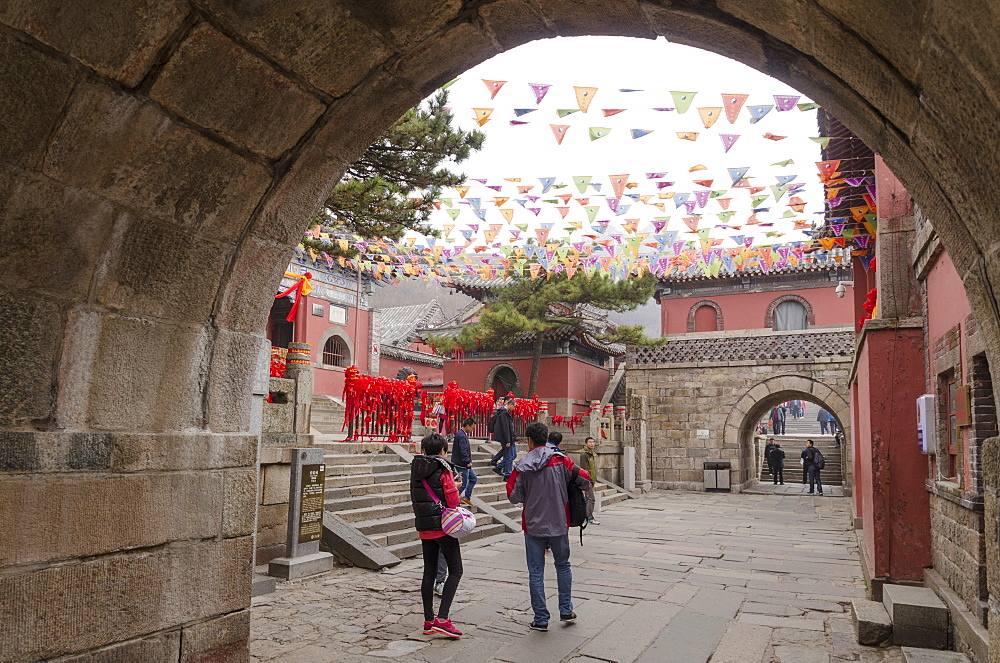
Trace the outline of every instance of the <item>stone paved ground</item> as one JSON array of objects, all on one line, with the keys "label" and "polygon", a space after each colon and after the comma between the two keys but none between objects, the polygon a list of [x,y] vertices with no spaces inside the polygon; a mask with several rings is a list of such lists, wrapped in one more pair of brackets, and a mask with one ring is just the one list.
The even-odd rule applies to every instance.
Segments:
[{"label": "stone paved ground", "polygon": [[[848,661],[903,661],[898,648],[872,648],[857,646],[846,604],[851,597],[864,595],[855,536],[849,528],[849,504],[844,498],[775,495],[735,495],[656,491],[640,499],[618,503],[600,514],[601,525],[588,528],[584,547],[573,544],[574,594],[579,621],[573,625],[551,624],[549,633],[532,632],[521,535],[507,534],[482,547],[464,549],[465,572],[452,613],[453,622],[466,633],[460,641],[420,634],[419,561],[409,560],[383,574],[345,568],[312,579],[280,584],[277,592],[254,600],[250,651],[254,660],[309,663],[377,661],[381,660],[532,663],[613,661],[618,662],[806,663]],[[554,569],[547,567],[551,611],[555,609]]]}]

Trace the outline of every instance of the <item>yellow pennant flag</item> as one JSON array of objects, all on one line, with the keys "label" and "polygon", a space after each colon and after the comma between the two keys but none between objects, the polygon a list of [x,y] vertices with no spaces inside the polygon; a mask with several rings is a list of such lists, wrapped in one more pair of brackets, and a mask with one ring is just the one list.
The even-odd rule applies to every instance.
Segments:
[{"label": "yellow pennant flag", "polygon": [[597,92],[598,88],[594,87],[584,87],[574,86],[578,106],[582,112],[587,113],[589,106]]}]

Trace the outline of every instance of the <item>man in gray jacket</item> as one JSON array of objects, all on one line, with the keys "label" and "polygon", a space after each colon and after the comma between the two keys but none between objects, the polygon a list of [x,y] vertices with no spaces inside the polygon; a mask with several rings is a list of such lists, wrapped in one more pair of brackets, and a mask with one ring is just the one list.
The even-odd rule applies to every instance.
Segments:
[{"label": "man in gray jacket", "polygon": [[[576,621],[572,600],[572,574],[570,562],[568,493],[567,486],[574,468],[573,462],[564,454],[546,446],[548,431],[545,425],[535,422],[525,428],[530,450],[516,465],[507,482],[507,491],[510,502],[523,505],[521,526],[524,531],[530,595],[534,618],[530,625],[532,630],[547,631],[550,614],[546,605],[544,582],[545,549],[551,549],[557,577],[560,620],[569,623]],[[589,473],[581,469],[575,483],[585,492],[591,485]]]}]

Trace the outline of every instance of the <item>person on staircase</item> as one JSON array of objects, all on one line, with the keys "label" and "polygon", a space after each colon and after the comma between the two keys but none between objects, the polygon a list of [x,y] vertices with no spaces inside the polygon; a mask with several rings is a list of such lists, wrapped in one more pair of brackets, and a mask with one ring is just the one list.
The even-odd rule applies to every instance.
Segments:
[{"label": "person on staircase", "polygon": [[786,408],[782,405],[778,405],[772,409],[770,418],[774,435],[783,435],[785,432]]},{"label": "person on staircase", "polygon": [[471,496],[474,488],[479,480],[473,468],[473,462],[469,435],[473,430],[476,423],[474,418],[468,417],[462,423],[461,428],[457,430],[454,437],[451,461],[460,475],[464,494],[461,501],[468,506],[472,507]]},{"label": "person on staircase", "polygon": [[806,448],[801,452],[801,456],[803,463],[803,467],[808,477],[809,487],[808,494],[814,494],[814,488],[819,495],[823,495],[823,489],[820,475],[821,455],[818,450],[814,448],[814,443],[811,439],[806,441]]},{"label": "person on staircase", "polygon": [[[459,638],[463,633],[453,626],[449,614],[463,571],[459,540],[444,533],[441,528],[441,502],[452,508],[460,505],[459,492],[453,477],[452,467],[445,457],[447,450],[447,440],[436,432],[421,439],[421,454],[415,455],[411,464],[410,489],[411,504],[415,515],[415,525],[421,541],[424,565],[421,586],[421,596],[424,614],[423,634],[442,634],[452,638]],[[434,614],[434,587],[438,568],[438,561],[441,554],[445,557],[448,569],[448,576],[443,588],[440,606],[436,618]]]},{"label": "person on staircase", "polygon": [[[510,476],[517,455],[515,442],[516,440],[512,413],[516,406],[516,399],[509,397],[503,407],[496,411],[493,432],[494,439],[500,444],[502,459],[495,463],[494,471],[503,476],[505,481]],[[494,459],[501,455],[497,454]]]},{"label": "person on staircase", "polygon": [[584,446],[581,451],[580,460],[580,467],[587,472],[591,478],[591,486],[586,490],[587,504],[587,511],[586,515],[588,524],[600,525],[600,523],[594,516],[596,497],[593,483],[597,478],[596,443],[594,437],[587,437],[584,442]]},{"label": "person on staircase", "polygon": [[773,438],[768,438],[767,442],[764,448],[764,452],[763,452],[766,468],[767,474],[773,476],[773,471],[770,458],[771,458],[770,453],[775,448],[776,444]]},{"label": "person on staircase", "polygon": [[769,463],[774,485],[784,485],[783,476],[785,453],[781,448],[780,444],[774,443],[768,455]]}]

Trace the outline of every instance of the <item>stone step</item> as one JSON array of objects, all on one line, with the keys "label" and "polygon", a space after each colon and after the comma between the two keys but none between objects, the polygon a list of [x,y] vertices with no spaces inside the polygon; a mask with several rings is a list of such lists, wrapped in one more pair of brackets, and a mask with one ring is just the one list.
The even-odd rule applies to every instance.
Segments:
[{"label": "stone step", "polygon": [[850,612],[858,643],[867,646],[879,646],[889,641],[892,635],[892,624],[890,618],[882,603],[863,599],[852,599]]},{"label": "stone step", "polygon": [[369,474],[345,475],[332,476],[327,475],[325,481],[325,490],[337,489],[362,485],[366,485],[375,484],[374,475]]},{"label": "stone step", "polygon": [[[422,546],[415,530],[412,530],[413,540],[388,546],[388,550],[401,559],[413,557],[420,555],[422,550]],[[474,541],[488,537],[506,533],[506,529],[504,525],[497,523],[492,523],[482,527],[477,526],[475,530],[467,536],[462,539],[463,543]]]},{"label": "stone step", "polygon": [[892,643],[901,646],[931,649],[947,649],[949,642],[949,613],[947,608],[934,591],[930,588],[889,584],[883,586],[883,603],[892,623]]},{"label": "stone step", "polygon": [[904,663],[970,663],[969,658],[962,653],[951,651],[946,651],[909,647],[902,647],[901,651]]}]

